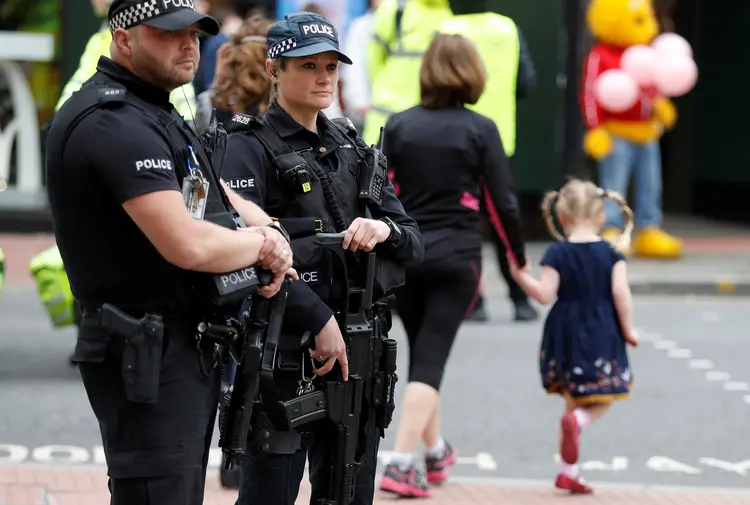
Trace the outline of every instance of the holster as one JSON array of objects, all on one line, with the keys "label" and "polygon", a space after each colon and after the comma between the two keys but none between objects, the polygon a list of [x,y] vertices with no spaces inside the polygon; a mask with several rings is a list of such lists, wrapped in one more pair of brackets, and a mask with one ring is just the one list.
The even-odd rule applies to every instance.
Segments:
[{"label": "holster", "polygon": [[122,339],[124,344],[121,369],[126,395],[130,402],[152,404],[157,402],[158,394],[164,332],[164,326],[161,316],[153,314],[145,314],[140,320],[130,316],[111,304],[104,304],[95,315],[84,315],[84,320],[93,318],[99,327]]},{"label": "holster", "polygon": [[308,449],[312,441],[312,434],[308,432],[302,432],[295,430],[280,430],[275,428],[264,410],[264,406],[261,401],[256,401],[253,411],[250,439],[248,442],[248,446],[252,447],[254,454],[258,455],[285,454],[292,454],[301,449]]}]

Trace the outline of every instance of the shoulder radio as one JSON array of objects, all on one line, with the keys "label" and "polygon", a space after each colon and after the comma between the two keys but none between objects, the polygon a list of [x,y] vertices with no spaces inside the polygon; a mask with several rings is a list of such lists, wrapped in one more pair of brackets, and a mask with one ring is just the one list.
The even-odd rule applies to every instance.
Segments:
[{"label": "shoulder radio", "polygon": [[387,159],[382,151],[382,147],[384,128],[381,127],[378,143],[366,149],[360,162],[359,181],[359,198],[370,202],[378,206],[382,205],[384,188],[387,183],[388,173]]}]

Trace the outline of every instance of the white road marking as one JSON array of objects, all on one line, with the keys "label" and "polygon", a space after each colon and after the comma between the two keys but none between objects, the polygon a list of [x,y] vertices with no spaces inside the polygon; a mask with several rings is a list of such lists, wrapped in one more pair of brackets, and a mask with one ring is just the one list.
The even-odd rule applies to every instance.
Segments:
[{"label": "white road marking", "polygon": [[750,384],[744,382],[734,381],[731,381],[724,383],[723,388],[728,391],[750,391]]},{"label": "white road marking", "polygon": [[706,380],[716,382],[722,382],[729,381],[731,377],[729,373],[721,371],[708,371],[705,375]]},{"label": "white road marking", "polygon": [[[660,334],[648,332],[638,327],[639,334],[648,337],[641,340],[652,342],[654,349],[667,351],[667,357],[674,359],[687,359],[689,368],[697,370],[706,370],[704,377],[707,381],[724,383],[721,385],[725,391],[735,391],[750,392],[750,384],[739,381],[731,381],[731,375],[726,372],[718,370],[713,370],[714,364],[711,360],[705,359],[693,358],[694,354],[692,350],[685,348],[679,348],[677,342],[670,340],[664,340]],[[701,320],[704,322],[714,322],[719,321],[720,317],[717,312],[709,311],[705,311],[701,313]],[[743,396],[743,400],[750,405],[750,394]]]},{"label": "white road marking", "polygon": [[615,471],[613,472],[623,471],[628,469],[628,458],[624,457],[614,457],[609,463],[602,461],[588,461],[582,462],[580,466],[583,471]]},{"label": "white road marking", "polygon": [[735,463],[730,462],[708,457],[703,457],[699,459],[699,463],[726,471],[736,473],[741,476],[746,476],[750,468],[750,460],[746,460]]},{"label": "white road marking", "polygon": [[646,465],[650,470],[661,472],[679,472],[694,475],[700,474],[701,470],[667,457],[661,456],[653,456],[647,460]]},{"label": "white road marking", "polygon": [[657,340],[653,342],[653,344],[654,348],[660,350],[666,350],[675,348],[677,346],[676,342],[669,340]]},{"label": "white road marking", "polygon": [[707,359],[691,359],[689,362],[689,367],[693,369],[708,370],[713,369],[714,365],[712,361]]},{"label": "white road marking", "polygon": [[671,358],[678,359],[686,359],[692,357],[693,353],[690,349],[682,349],[676,348],[678,349],[671,349],[667,352],[667,356]]}]

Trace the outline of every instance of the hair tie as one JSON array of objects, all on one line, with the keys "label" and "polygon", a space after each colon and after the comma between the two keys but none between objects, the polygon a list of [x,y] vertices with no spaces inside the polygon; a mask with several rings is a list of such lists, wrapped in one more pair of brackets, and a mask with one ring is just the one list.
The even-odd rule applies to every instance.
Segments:
[{"label": "hair tie", "polygon": [[263,36],[246,36],[240,40],[240,44],[248,43],[252,42],[265,43],[267,42],[267,38]]},{"label": "hair tie", "polygon": [[606,191],[602,188],[598,187],[600,188],[597,188],[597,193],[598,191],[599,196],[604,197],[605,197],[606,193]]}]

